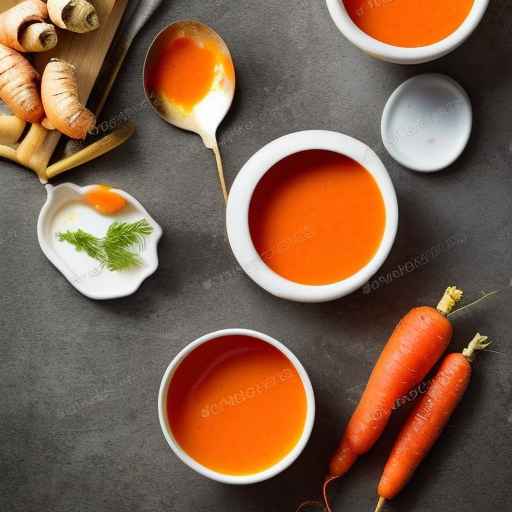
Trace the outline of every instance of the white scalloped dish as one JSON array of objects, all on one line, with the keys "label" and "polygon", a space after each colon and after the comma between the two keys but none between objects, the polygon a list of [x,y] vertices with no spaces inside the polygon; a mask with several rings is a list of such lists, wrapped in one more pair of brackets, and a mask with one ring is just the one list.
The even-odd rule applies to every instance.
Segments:
[{"label": "white scalloped dish", "polygon": [[[111,190],[123,197],[128,204],[114,215],[104,215],[83,201],[85,194],[98,185],[80,187],[68,182],[55,187],[47,185],[47,200],[40,212],[37,228],[38,240],[43,253],[78,291],[91,299],[102,300],[124,297],[132,294],[139,288],[143,281],[155,272],[158,267],[157,245],[162,234],[162,229],[141,204],[134,197],[119,189]],[[145,237],[144,244],[139,254],[142,261],[142,265],[126,270],[110,271],[85,253],[77,251],[73,245],[59,240],[57,234],[64,231],[81,229],[98,237],[103,237],[112,222],[134,222],[143,218],[153,227],[151,234]]]}]

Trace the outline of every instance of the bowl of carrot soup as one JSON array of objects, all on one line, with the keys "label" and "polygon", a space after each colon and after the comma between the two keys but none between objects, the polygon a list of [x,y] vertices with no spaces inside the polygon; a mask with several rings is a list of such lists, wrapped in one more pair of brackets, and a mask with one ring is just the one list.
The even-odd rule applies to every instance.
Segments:
[{"label": "bowl of carrot soup", "polygon": [[334,132],[313,130],[294,133],[280,138],[267,145],[250,158],[239,173],[231,189],[227,207],[227,232],[232,251],[245,273],[264,289],[276,296],[301,302],[323,302],[343,297],[364,285],[378,270],[391,250],[398,226],[398,209],[395,191],[386,169],[376,154],[366,145],[351,137]]},{"label": "bowl of carrot soup", "polygon": [[339,29],[349,41],[370,55],[386,61],[403,64],[417,64],[434,60],[451,52],[466,40],[478,26],[488,7],[489,0],[424,0],[420,2],[408,0],[326,0],[331,17]]},{"label": "bowl of carrot soup", "polygon": [[161,383],[158,402],[159,419],[164,436],[175,454],[186,464],[199,473],[216,481],[231,484],[250,484],[268,479],[283,471],[300,455],[310,436],[315,416],[315,402],[311,383],[302,365],[290,350],[272,337],[248,329],[226,329],[203,336],[185,347],[174,359],[166,370]]}]

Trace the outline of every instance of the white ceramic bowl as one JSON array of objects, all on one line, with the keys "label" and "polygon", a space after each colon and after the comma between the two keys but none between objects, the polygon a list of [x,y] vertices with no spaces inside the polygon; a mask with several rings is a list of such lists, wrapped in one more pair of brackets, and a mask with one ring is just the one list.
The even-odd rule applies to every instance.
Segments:
[{"label": "white ceramic bowl", "polygon": [[415,48],[398,47],[381,42],[362,31],[351,19],[344,5],[343,0],[326,0],[329,12],[336,25],[346,38],[359,48],[372,56],[385,61],[401,64],[416,64],[428,62],[440,58],[454,50],[469,37],[479,24],[489,4],[489,0],[475,0],[472,9],[467,17],[457,30],[444,39],[434,44]]},{"label": "white ceramic bowl", "polygon": [[[395,190],[385,167],[377,155],[365,144],[351,137],[335,132],[320,130],[312,130],[293,133],[277,139],[265,146],[252,156],[239,173],[230,191],[227,208],[227,233],[232,250],[238,262],[248,276],[264,289],[278,297],[301,302],[324,302],[340,298],[363,286],[379,269],[388,255],[394,242],[398,225],[398,208]],[[350,157],[368,170],[376,181],[384,202],[386,217],[385,229],[380,245],[372,259],[357,273],[341,281],[326,285],[304,285],[289,280],[277,274],[265,264],[256,250],[251,237],[249,225],[249,209],[253,193],[260,180],[272,166],[286,157],[305,150],[325,150],[335,152]]]},{"label": "white ceramic bowl", "polygon": [[[270,479],[290,466],[302,452],[310,437],[314,422],[315,414],[315,401],[311,382],[303,366],[294,354],[284,345],[268,335],[252,330],[237,328],[232,328],[218,331],[202,336],[181,350],[166,369],[161,382],[158,399],[158,412],[161,428],[165,438],[176,455],[187,465],[200,474],[218,482],[239,485],[251,484]],[[179,445],[173,435],[170,427],[166,410],[167,397],[170,383],[175,372],[179,366],[189,354],[199,346],[203,344],[224,336],[247,336],[261,340],[275,347],[285,355],[295,368],[302,382],[305,391],[307,404],[306,417],[303,433],[295,447],[289,452],[287,456],[273,466],[261,472],[244,476],[223,474],[212,470],[200,464],[186,453]]]},{"label": "white ceramic bowl", "polygon": [[390,155],[403,166],[419,172],[437,172],[449,166],[461,155],[468,143],[472,129],[472,106],[468,95],[460,85],[448,76],[437,74],[423,74],[414,77],[401,84],[390,97],[384,109],[381,122],[381,133],[383,142]]}]

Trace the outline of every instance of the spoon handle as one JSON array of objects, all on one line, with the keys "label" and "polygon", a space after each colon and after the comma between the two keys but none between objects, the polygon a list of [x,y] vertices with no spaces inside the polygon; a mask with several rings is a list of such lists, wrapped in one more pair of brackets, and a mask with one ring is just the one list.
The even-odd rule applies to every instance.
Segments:
[{"label": "spoon handle", "polygon": [[215,139],[211,149],[215,156],[216,161],[219,180],[225,203],[227,203],[228,198],[228,194],[226,185],[225,180],[222,160],[219,147],[217,142]]}]

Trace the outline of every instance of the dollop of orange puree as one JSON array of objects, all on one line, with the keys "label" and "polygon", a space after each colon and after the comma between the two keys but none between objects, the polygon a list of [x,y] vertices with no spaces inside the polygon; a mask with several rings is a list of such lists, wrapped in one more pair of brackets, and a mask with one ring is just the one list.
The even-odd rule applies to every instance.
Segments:
[{"label": "dollop of orange puree", "polygon": [[203,344],[190,353],[175,372],[169,387],[167,403],[168,419],[174,438],[184,451],[203,466],[224,474],[235,475],[253,474],[269,468],[284,458],[295,446],[303,433],[307,405],[305,391],[300,377],[287,357],[274,347],[260,340],[245,336],[225,336]]},{"label": "dollop of orange puree", "polygon": [[352,20],[360,29],[375,39],[388,44],[401,47],[419,47],[437,43],[451,34],[465,21],[475,0],[342,0]]},{"label": "dollop of orange puree", "polygon": [[207,95],[212,85],[215,73],[215,66],[217,62],[217,57],[211,49],[201,46],[190,37],[180,37],[173,40],[162,50],[149,74],[149,87],[165,95],[169,100],[187,110],[191,109]]},{"label": "dollop of orange puree", "polygon": [[278,274],[294,282],[310,285],[321,285],[330,284],[353,275],[368,263],[374,255],[381,241],[385,226],[385,212],[383,200],[379,189],[371,174],[362,166],[353,160],[337,153],[320,150],[298,152],[278,162],[266,173],[256,188],[252,198],[249,213],[250,231],[255,248],[265,263]]},{"label": "dollop of orange puree", "polygon": [[112,215],[118,212],[126,206],[127,202],[121,195],[111,190],[111,188],[105,185],[100,185],[95,187],[85,194],[85,202],[87,203],[101,213],[105,215]]}]

